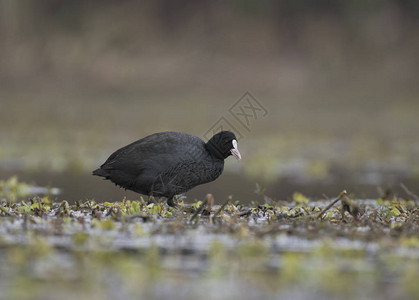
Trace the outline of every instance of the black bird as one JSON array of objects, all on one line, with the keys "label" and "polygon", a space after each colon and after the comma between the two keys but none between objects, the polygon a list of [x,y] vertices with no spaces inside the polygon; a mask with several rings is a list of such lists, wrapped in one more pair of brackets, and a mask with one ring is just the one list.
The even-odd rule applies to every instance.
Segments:
[{"label": "black bird", "polygon": [[219,177],[223,171],[224,165],[224,159],[231,155],[240,160],[241,156],[237,146],[237,141],[234,133],[227,131],[221,131],[215,135],[206,143],[198,137],[189,134],[177,132],[167,132],[155,133],[130,144],[118,150],[111,155],[100,168],[93,171],[93,175],[101,176],[126,189],[142,194],[151,196],[166,197],[168,205],[176,206],[173,200],[174,196],[185,192],[198,185],[213,181]]}]

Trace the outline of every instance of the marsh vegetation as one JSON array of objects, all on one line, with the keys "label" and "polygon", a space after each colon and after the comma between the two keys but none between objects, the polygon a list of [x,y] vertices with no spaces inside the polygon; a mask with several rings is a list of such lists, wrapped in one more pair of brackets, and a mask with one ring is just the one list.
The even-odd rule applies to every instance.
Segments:
[{"label": "marsh vegetation", "polygon": [[373,297],[384,299],[415,299],[419,292],[416,282],[419,269],[419,222],[418,197],[412,194],[402,196],[384,195],[380,198],[361,200],[344,191],[335,199],[312,201],[301,193],[295,193],[291,202],[271,200],[262,187],[257,186],[254,201],[246,205],[230,197],[220,205],[214,204],[214,197],[210,194],[200,201],[190,203],[186,198],[177,199],[181,207],[174,209],[155,199],[150,205],[142,197],[138,200],[123,199],[115,202],[77,201],[72,205],[65,201],[55,202],[48,196],[22,197],[31,186],[12,179],[1,183],[0,230],[1,287],[3,299],[108,299],[112,298],[127,299],[142,297],[157,299],[229,299],[233,294],[245,299],[282,297],[288,299],[367,299]]}]

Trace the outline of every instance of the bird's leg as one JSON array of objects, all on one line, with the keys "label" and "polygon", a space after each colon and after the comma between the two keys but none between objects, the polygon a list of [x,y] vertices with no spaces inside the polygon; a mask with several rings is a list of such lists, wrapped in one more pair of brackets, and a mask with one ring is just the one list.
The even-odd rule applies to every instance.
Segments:
[{"label": "bird's leg", "polygon": [[168,197],[167,202],[167,204],[171,207],[175,208],[178,207],[177,203],[174,202],[173,195],[172,197]]}]

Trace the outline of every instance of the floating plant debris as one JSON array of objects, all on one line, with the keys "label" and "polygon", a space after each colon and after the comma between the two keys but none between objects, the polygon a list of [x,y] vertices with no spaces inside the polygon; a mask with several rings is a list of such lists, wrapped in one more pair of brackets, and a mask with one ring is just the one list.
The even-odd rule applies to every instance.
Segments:
[{"label": "floating plant debris", "polygon": [[419,209],[414,196],[359,200],[344,191],[333,200],[312,201],[304,195],[296,193],[292,202],[274,201],[259,187],[259,193],[263,193],[264,204],[242,205],[231,197],[221,205],[215,205],[211,194],[201,201],[185,205],[183,197],[178,208],[172,208],[155,198],[151,204],[143,199],[101,203],[91,200],[70,204],[66,201],[55,202],[48,196],[35,196],[27,200],[19,200],[18,189],[10,189],[0,205],[0,268],[2,296],[8,299],[82,298],[103,299],[111,298],[128,299],[136,297],[184,299],[185,293],[196,299],[227,299],[233,296],[249,299],[256,297],[315,298],[346,298],[378,297],[389,299],[393,297],[412,299],[419,294],[417,280],[419,273]]}]

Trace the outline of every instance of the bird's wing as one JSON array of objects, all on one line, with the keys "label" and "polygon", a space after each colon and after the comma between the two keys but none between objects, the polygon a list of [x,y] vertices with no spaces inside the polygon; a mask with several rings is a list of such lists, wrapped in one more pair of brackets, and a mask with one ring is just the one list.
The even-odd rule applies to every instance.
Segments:
[{"label": "bird's wing", "polygon": [[127,173],[135,175],[143,173],[145,170],[157,174],[172,166],[184,161],[189,160],[199,159],[203,156],[204,142],[197,137],[185,133],[167,132],[163,132],[150,135],[118,150],[111,155],[101,167],[102,169],[111,170],[122,170]]}]

